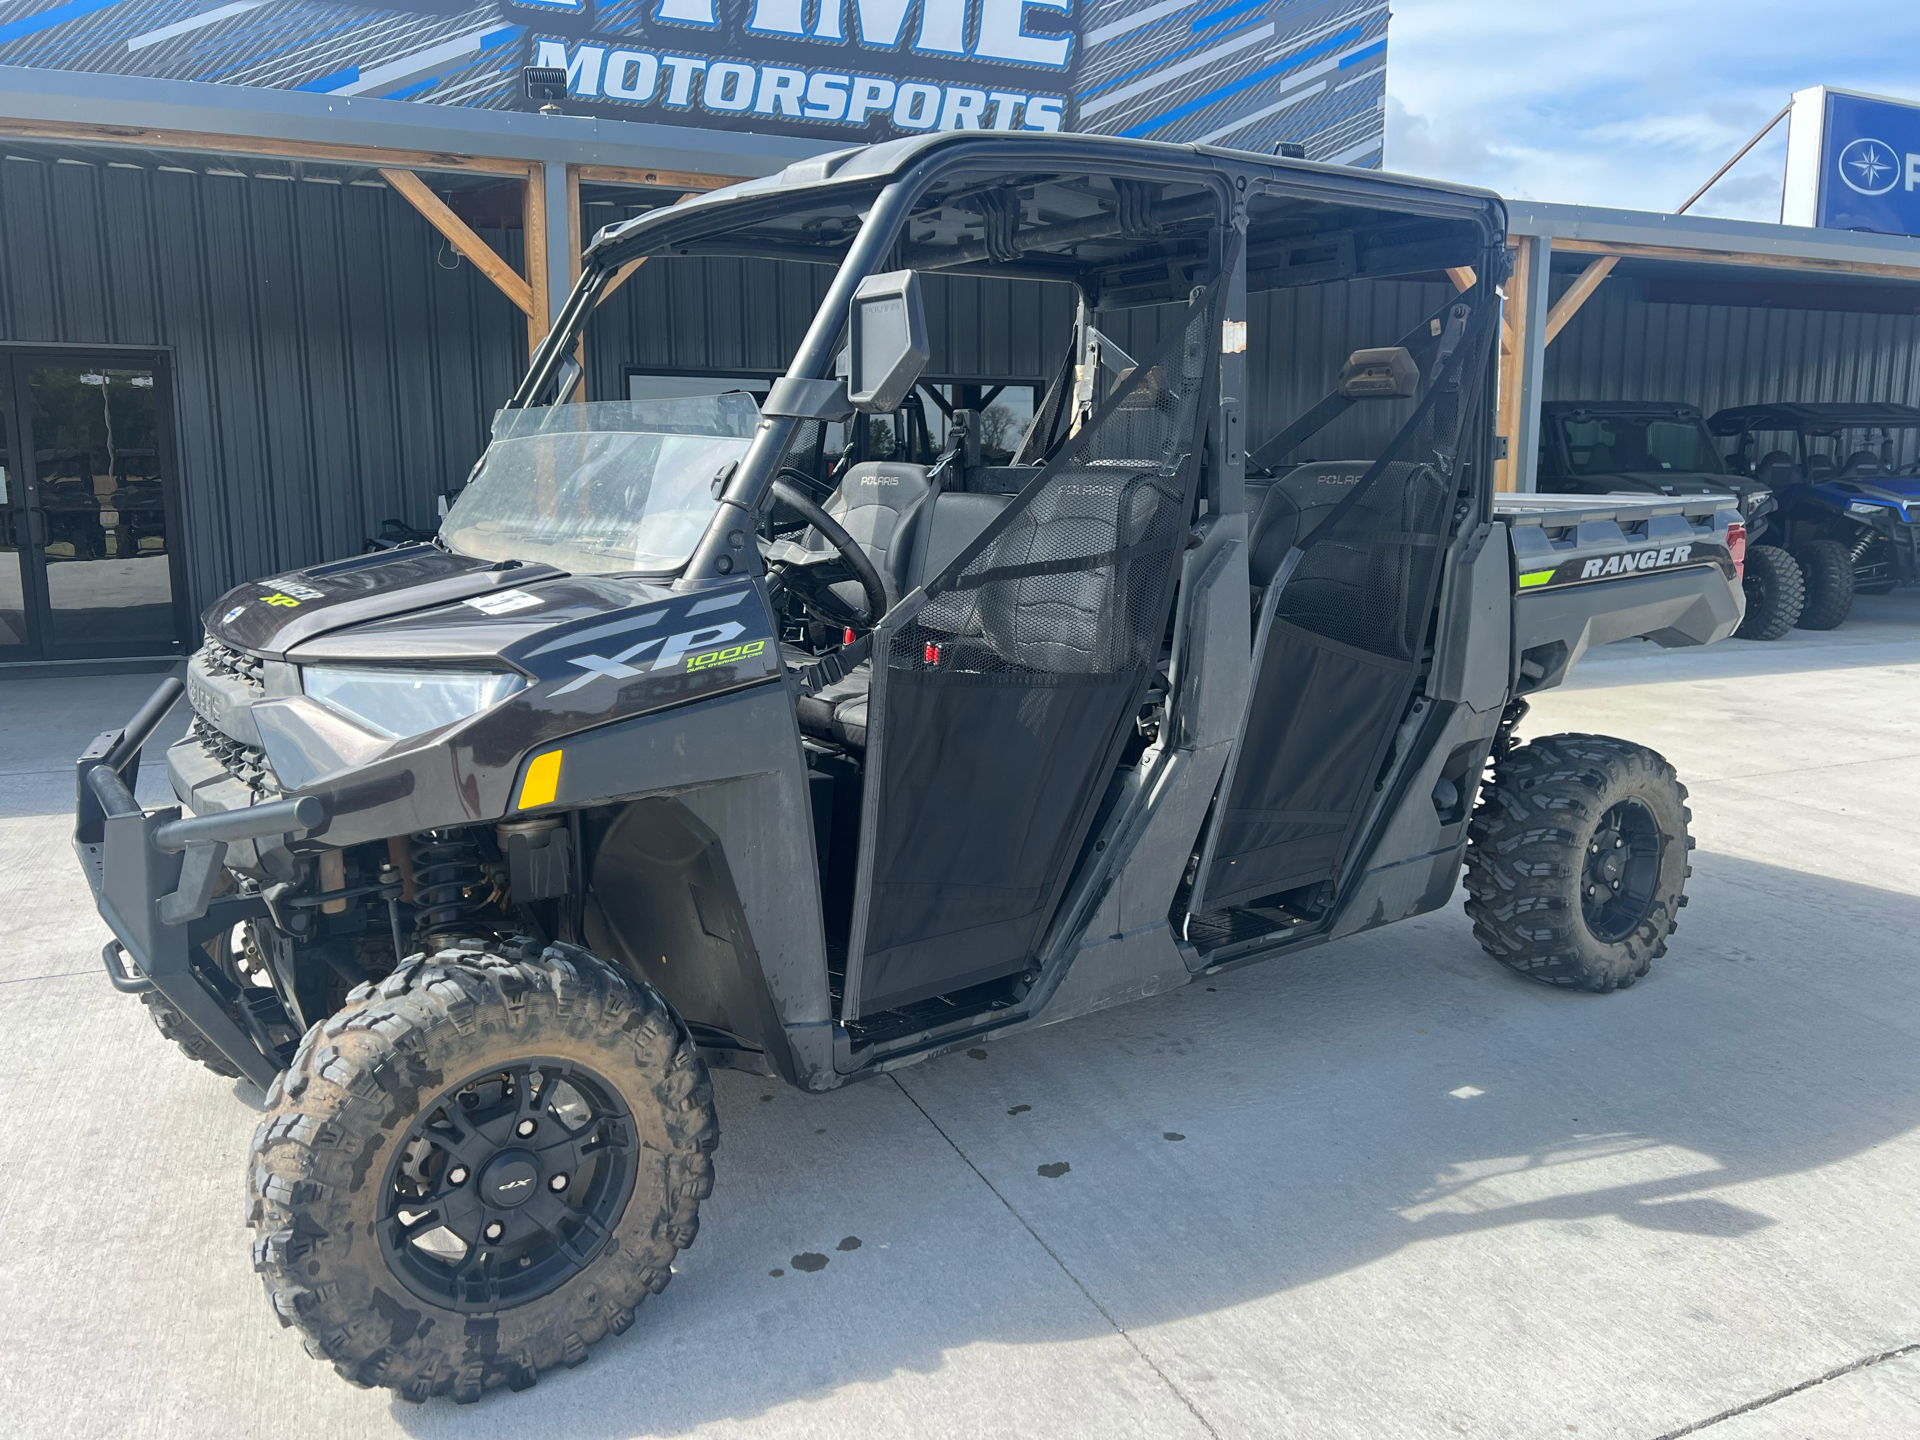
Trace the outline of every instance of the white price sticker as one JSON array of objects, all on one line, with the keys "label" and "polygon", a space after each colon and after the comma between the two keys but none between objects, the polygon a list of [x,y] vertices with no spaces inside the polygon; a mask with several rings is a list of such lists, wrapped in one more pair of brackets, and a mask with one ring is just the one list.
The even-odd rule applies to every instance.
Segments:
[{"label": "white price sticker", "polygon": [[500,615],[538,607],[544,603],[540,597],[523,590],[510,590],[466,599],[463,603],[489,615]]}]

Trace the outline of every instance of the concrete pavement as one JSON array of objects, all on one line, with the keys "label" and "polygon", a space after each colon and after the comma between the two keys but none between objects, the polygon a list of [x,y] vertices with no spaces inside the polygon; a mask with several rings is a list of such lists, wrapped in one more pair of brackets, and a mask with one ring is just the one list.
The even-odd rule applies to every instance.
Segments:
[{"label": "concrete pavement", "polygon": [[1592,729],[1656,745],[1690,784],[1698,845],[1690,906],[1668,957],[1630,993],[1567,996],[1513,977],[1480,954],[1457,903],[1441,913],[818,1098],[722,1073],[718,1186],[674,1284],[581,1368],[470,1407],[414,1406],[346,1386],[274,1324],[248,1263],[240,1180],[254,1117],[227,1083],[185,1062],[99,974],[100,927],[66,847],[73,753],[150,689],[152,677],[0,681],[0,1105],[0,1430],[31,1436],[769,1436],[1666,1437],[1755,1440],[1920,1434],[1920,1322],[1920,614],[1911,593],[1867,601],[1841,632],[1675,653],[1631,643],[1587,658],[1566,688],[1540,697],[1522,735]]}]

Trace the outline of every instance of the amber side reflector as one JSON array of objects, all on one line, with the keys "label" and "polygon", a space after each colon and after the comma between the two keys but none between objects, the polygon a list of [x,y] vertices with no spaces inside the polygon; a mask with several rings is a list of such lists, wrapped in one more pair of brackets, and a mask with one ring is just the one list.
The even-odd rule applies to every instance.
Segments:
[{"label": "amber side reflector", "polygon": [[562,751],[557,750],[537,757],[529,763],[518,801],[518,809],[528,809],[552,803],[555,798],[562,765]]}]

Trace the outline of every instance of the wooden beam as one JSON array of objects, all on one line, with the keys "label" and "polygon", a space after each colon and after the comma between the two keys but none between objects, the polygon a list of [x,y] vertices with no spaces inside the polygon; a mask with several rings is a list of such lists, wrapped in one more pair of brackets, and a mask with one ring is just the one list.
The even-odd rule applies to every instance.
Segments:
[{"label": "wooden beam", "polygon": [[580,181],[592,184],[615,184],[671,188],[699,193],[738,183],[745,177],[600,165],[582,165],[577,167]]},{"label": "wooden beam", "polygon": [[383,168],[379,172],[385,181],[411,203],[422,216],[517,306],[531,318],[533,314],[533,299],[528,283],[412,172],[404,170]]},{"label": "wooden beam", "polygon": [[1495,462],[1495,489],[1510,494],[1516,488],[1520,402],[1524,337],[1529,333],[1528,302],[1533,246],[1522,244],[1515,248],[1513,271],[1507,282],[1507,317],[1516,343],[1502,355],[1498,369],[1499,385],[1497,412],[1497,430],[1508,441],[1508,456]]},{"label": "wooden beam", "polygon": [[1610,242],[1557,238],[1552,239],[1554,251],[1708,264],[1721,264],[1857,275],[1872,275],[1910,281],[1920,281],[1920,267],[1757,252],[1744,252],[1628,242]]},{"label": "wooden beam", "polygon": [[1594,260],[1586,266],[1565,293],[1550,308],[1545,322],[1544,343],[1550,345],[1618,263],[1620,257],[1616,255],[1604,255]]},{"label": "wooden beam", "polygon": [[449,152],[429,152],[144,127],[0,118],[0,136],[234,155],[255,155],[372,168],[389,167],[512,176],[525,175],[527,161]]},{"label": "wooden beam", "polygon": [[529,352],[535,351],[550,329],[551,317],[547,280],[548,244],[545,210],[545,167],[536,161],[525,168],[525,185],[523,197],[524,261],[531,297],[527,328]]}]

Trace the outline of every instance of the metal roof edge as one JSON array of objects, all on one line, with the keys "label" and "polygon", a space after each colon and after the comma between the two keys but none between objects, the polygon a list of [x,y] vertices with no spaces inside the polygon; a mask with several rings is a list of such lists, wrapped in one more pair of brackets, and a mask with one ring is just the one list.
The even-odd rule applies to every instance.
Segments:
[{"label": "metal roof edge", "polygon": [[346,97],[278,89],[0,65],[0,117],[20,120],[207,133],[255,139],[449,153],[543,162],[589,164],[747,176],[774,173],[788,164],[845,144],[751,133],[358,97]]},{"label": "metal roof edge", "polygon": [[1920,238],[1688,215],[1511,199],[1507,202],[1511,234],[1607,243],[1660,245],[1681,248],[1920,268]]}]

